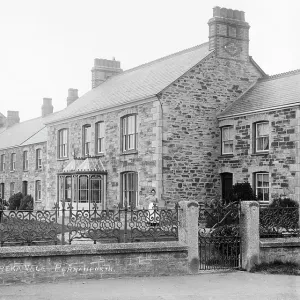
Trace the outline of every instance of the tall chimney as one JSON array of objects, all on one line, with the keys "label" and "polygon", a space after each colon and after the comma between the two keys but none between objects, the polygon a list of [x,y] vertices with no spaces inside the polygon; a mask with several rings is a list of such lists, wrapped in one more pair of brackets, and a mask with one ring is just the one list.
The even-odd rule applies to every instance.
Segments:
[{"label": "tall chimney", "polygon": [[242,11],[229,9],[225,8],[221,8],[217,6],[213,8],[213,18],[210,19],[208,23],[209,27],[209,50],[215,50],[217,57],[222,58],[233,59],[245,61],[249,61],[249,30],[250,26],[245,20],[245,13]]},{"label": "tall chimney", "polygon": [[13,126],[15,124],[20,122],[19,113],[19,111],[7,111],[7,113],[6,126],[9,127]]},{"label": "tall chimney", "polygon": [[98,86],[110,77],[117,74],[122,72],[122,70],[120,67],[120,62],[115,60],[114,57],[112,60],[100,59],[96,58],[95,60],[94,58],[94,66],[91,71],[92,73],[92,88],[94,88]]},{"label": "tall chimney", "polygon": [[43,104],[41,108],[42,110],[42,117],[44,117],[48,115],[53,113],[53,109],[52,100],[51,98],[43,98]]},{"label": "tall chimney", "polygon": [[74,101],[78,99],[78,89],[69,88],[68,90],[67,105],[68,106],[74,102]]}]

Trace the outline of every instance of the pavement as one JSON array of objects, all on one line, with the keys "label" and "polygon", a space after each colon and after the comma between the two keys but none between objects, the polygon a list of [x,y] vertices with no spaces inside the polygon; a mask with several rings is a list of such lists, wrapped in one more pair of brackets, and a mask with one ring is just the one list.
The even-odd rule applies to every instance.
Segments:
[{"label": "pavement", "polygon": [[21,300],[36,299],[46,300],[51,299],[93,300],[95,299],[110,300],[153,300],[183,300],[216,299],[229,300],[257,299],[261,300],[270,299],[286,300],[287,299],[300,299],[300,276],[277,275],[250,273],[239,271],[234,271],[230,272],[204,272],[197,275],[161,277],[127,278],[119,279],[85,280],[78,280],[70,282],[65,282],[28,285],[18,285],[0,286],[0,300],[23,299]]}]

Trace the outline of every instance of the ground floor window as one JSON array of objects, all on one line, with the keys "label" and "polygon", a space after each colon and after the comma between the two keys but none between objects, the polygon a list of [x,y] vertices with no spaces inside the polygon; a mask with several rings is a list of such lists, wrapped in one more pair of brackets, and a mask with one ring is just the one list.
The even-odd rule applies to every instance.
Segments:
[{"label": "ground floor window", "polygon": [[262,201],[269,201],[269,173],[256,173],[255,176],[255,185],[257,200]]},{"label": "ground floor window", "polygon": [[41,201],[42,197],[42,189],[41,182],[42,181],[38,180],[36,182],[35,197],[36,201]]},{"label": "ground floor window", "polygon": [[15,194],[15,184],[16,183],[12,182],[10,184],[10,196],[13,196],[11,195]]},{"label": "ground floor window", "polygon": [[4,183],[1,183],[0,186],[0,198],[4,199],[5,188]]},{"label": "ground floor window", "polygon": [[84,204],[86,208],[92,208],[94,203],[101,204],[102,208],[104,208],[104,191],[105,185],[104,181],[105,179],[104,175],[98,174],[72,174],[68,175],[59,175],[59,187],[60,185],[59,195],[60,201],[64,200],[68,202],[72,202],[72,206],[76,209],[78,206],[78,204]]},{"label": "ground floor window", "polygon": [[138,185],[138,177],[137,172],[126,172],[121,174],[121,183],[122,193],[121,191],[122,199],[121,198],[122,203],[120,204],[124,205],[127,201],[127,205],[134,208],[137,206]]}]

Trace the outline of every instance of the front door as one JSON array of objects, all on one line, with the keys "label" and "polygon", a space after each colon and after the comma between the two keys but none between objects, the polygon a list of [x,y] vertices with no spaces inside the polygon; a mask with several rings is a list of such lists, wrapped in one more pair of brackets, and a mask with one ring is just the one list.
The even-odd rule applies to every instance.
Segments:
[{"label": "front door", "polygon": [[231,190],[232,190],[233,182],[233,174],[231,173],[223,173],[221,174],[222,190],[222,198],[223,200],[227,200],[230,196]]}]

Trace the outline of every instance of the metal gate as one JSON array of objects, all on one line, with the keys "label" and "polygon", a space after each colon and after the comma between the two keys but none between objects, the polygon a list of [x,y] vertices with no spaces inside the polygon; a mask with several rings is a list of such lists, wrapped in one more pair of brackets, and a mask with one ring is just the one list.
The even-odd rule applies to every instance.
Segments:
[{"label": "metal gate", "polygon": [[200,204],[199,208],[198,231],[199,254],[200,266],[200,270],[223,269],[234,269],[239,268],[241,264],[240,237],[239,229],[240,207],[240,202],[233,202],[229,204],[223,204],[220,201],[205,205]]}]

